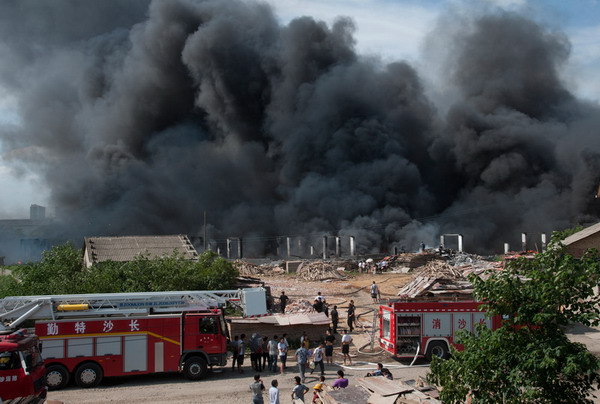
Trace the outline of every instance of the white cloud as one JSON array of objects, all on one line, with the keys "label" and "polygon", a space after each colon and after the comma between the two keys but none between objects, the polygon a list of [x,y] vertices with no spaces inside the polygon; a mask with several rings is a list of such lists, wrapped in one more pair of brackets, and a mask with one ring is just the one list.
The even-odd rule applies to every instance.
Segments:
[{"label": "white cloud", "polygon": [[568,32],[572,45],[572,53],[567,71],[569,79],[576,87],[574,90],[576,94],[589,100],[600,102],[600,76],[599,72],[600,60],[600,43],[597,38],[600,38],[600,25],[572,29]]},{"label": "white cloud", "polygon": [[373,54],[380,55],[385,59],[416,59],[423,39],[433,26],[439,11],[438,7],[422,5],[414,3],[378,0],[359,1],[355,0],[341,1],[303,0],[267,0],[273,7],[277,16],[282,23],[287,23],[294,18],[307,15],[331,24],[340,16],[346,16],[351,18],[355,21],[357,28],[356,37],[358,51],[363,54]]}]

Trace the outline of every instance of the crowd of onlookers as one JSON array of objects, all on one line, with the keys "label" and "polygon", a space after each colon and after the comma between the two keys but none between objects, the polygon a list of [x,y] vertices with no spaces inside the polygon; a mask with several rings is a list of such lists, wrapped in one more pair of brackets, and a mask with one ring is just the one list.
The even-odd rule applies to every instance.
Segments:
[{"label": "crowd of onlookers", "polygon": [[[252,393],[253,404],[264,404],[264,399],[263,394],[266,389],[259,373],[254,376],[254,382],[249,386]],[[305,384],[300,376],[294,376],[294,385],[291,392],[291,396],[292,400],[298,400],[303,403],[305,402],[305,396],[310,390]],[[268,394],[269,404],[281,404],[280,392],[277,379],[272,379]],[[334,389],[346,388],[349,384],[349,380],[345,376],[343,370],[338,370],[336,378],[330,387]],[[324,390],[326,386],[325,380],[325,376],[321,375],[316,383],[313,387],[313,392],[312,403],[316,403],[319,398],[318,394]]]},{"label": "crowd of onlookers", "polygon": [[[294,386],[291,392],[292,399],[304,402],[304,397],[310,390],[305,384],[307,371],[313,374],[316,370],[320,373],[318,381],[313,388],[313,403],[318,400],[318,393],[326,389],[325,365],[334,365],[333,356],[334,347],[338,341],[336,337],[338,331],[339,315],[335,304],[330,313],[324,296],[319,291],[314,300],[313,309],[317,312],[323,312],[330,317],[332,324],[323,339],[314,345],[304,331],[299,342],[299,346],[293,354],[297,364],[298,375],[294,377]],[[275,335],[270,339],[254,333],[247,342],[245,334],[235,336],[231,344],[233,355],[232,372],[236,370],[243,374],[243,366],[246,349],[250,350],[251,367],[255,372],[270,372],[285,375],[287,367],[288,358],[291,354],[288,336],[285,332],[280,337]],[[350,300],[347,312],[347,321],[348,329],[344,329],[339,343],[343,357],[343,365],[353,365],[349,350],[354,338],[348,333],[353,331],[356,319],[354,301]],[[253,404],[264,404],[263,394],[266,390],[260,374],[256,373],[254,377],[254,381],[250,386],[253,396]],[[280,392],[277,379],[272,379],[268,394],[269,404],[280,404]],[[349,383],[342,370],[337,370],[337,378],[328,386],[332,389],[346,388]],[[380,376],[393,379],[392,373],[381,364],[377,364],[377,370],[365,376]],[[375,304],[380,298],[380,293],[375,281],[370,288],[371,296]],[[279,299],[282,313],[284,314],[289,298],[283,291]]]}]

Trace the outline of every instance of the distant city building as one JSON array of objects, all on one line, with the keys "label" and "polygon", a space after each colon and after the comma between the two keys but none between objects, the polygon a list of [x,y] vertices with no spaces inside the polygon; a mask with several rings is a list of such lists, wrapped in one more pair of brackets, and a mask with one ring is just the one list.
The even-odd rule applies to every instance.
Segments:
[{"label": "distant city building", "polygon": [[171,256],[175,252],[179,253],[184,259],[193,260],[197,260],[199,256],[196,250],[186,235],[167,235],[165,236],[133,236],[111,237],[86,237],[84,240],[84,265],[88,268],[97,263],[106,261],[125,262],[132,261],[138,256],[143,254],[151,258]]},{"label": "distant city building", "polygon": [[42,220],[46,219],[46,208],[42,206],[34,204],[30,206],[30,220]]},{"label": "distant city building", "polygon": [[4,257],[4,263],[7,265],[23,262],[39,261],[41,258],[41,253],[52,246],[65,241],[58,240],[56,225],[53,219],[46,217],[46,208],[36,204],[30,206],[30,219],[0,219],[0,256]]}]

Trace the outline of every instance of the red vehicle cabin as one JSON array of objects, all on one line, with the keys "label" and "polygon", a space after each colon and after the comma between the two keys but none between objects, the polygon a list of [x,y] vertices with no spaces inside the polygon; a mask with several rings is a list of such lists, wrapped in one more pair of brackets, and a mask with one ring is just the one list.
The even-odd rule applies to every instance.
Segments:
[{"label": "red vehicle cabin", "polygon": [[426,357],[429,361],[434,355],[443,358],[447,358],[450,352],[451,345],[460,350],[464,349],[462,345],[458,344],[455,335],[462,330],[473,332],[475,324],[481,323],[492,329],[497,329],[500,325],[501,317],[486,318],[484,312],[479,309],[481,303],[472,301],[464,301],[462,302],[396,302],[380,306],[380,346],[395,356],[401,358]]},{"label": "red vehicle cabin", "polygon": [[198,380],[206,374],[209,366],[222,366],[226,365],[227,341],[227,330],[221,310],[216,309],[203,312],[186,312],[178,314],[162,314],[145,316],[80,318],[68,320],[40,321],[36,322],[36,332],[42,341],[47,374],[46,378],[50,391],[65,387],[71,379],[80,387],[93,387],[99,384],[103,377],[145,374],[159,372],[182,371],[189,380]]},{"label": "red vehicle cabin", "polygon": [[34,335],[28,334],[26,329],[22,329],[8,334],[0,334],[0,401],[12,399],[19,397],[37,396],[43,398],[46,396],[45,373],[44,363],[39,350],[39,339]]}]

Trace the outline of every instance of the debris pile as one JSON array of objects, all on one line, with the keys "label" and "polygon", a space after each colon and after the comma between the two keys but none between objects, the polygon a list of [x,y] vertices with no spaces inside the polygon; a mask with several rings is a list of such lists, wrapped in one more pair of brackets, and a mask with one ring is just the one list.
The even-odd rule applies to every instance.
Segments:
[{"label": "debris pile", "polygon": [[251,276],[260,275],[264,273],[264,268],[258,265],[254,264],[241,260],[236,260],[231,263],[238,271],[240,275],[245,276]]},{"label": "debris pile", "polygon": [[392,271],[393,272],[403,272],[405,273],[422,266],[433,260],[439,260],[440,258],[438,254],[426,252],[428,253],[400,253],[402,254],[388,256],[375,263],[366,261],[365,270],[370,272],[374,270],[378,272]]},{"label": "debris pile", "polygon": [[312,303],[307,300],[297,299],[292,299],[286,306],[285,314],[300,313],[306,313],[314,311],[312,305]]},{"label": "debris pile", "polygon": [[336,265],[330,262],[322,261],[303,261],[297,269],[297,276],[302,279],[313,281],[319,280],[336,279],[346,279],[338,270]]},{"label": "debris pile", "polygon": [[472,296],[473,290],[472,284],[465,279],[462,271],[454,268],[442,261],[433,261],[422,267],[413,279],[398,292],[398,295],[404,298],[411,298],[411,299],[430,296],[443,297],[456,297],[467,298]]},{"label": "debris pile", "polygon": [[233,260],[232,265],[240,272],[238,273],[242,276],[271,275],[284,273],[286,271],[276,262],[270,263],[257,265],[243,260]]}]

